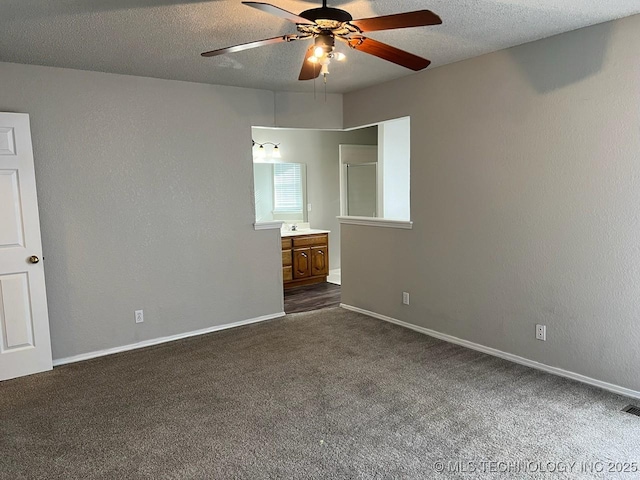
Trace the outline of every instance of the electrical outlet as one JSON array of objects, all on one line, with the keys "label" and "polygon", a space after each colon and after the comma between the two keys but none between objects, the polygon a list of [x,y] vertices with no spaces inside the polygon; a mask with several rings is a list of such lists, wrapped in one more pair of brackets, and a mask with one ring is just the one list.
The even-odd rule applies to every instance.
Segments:
[{"label": "electrical outlet", "polygon": [[545,325],[537,324],[536,327],[536,338],[537,340],[546,341],[546,327]]},{"label": "electrical outlet", "polygon": [[312,211],[312,205],[313,204],[309,203],[307,205],[307,211],[310,212]]},{"label": "electrical outlet", "polygon": [[402,295],[402,301],[404,305],[408,305],[410,304],[410,300],[409,293],[407,292],[403,292]]},{"label": "electrical outlet", "polygon": [[135,322],[138,323],[143,323],[144,321],[143,310],[136,310],[135,313]]}]

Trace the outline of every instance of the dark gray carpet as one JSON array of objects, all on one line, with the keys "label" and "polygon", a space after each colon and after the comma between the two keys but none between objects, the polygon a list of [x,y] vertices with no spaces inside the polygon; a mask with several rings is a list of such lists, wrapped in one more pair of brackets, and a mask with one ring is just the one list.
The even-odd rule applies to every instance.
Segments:
[{"label": "dark gray carpet", "polygon": [[[640,473],[611,474],[608,462],[640,462],[640,418],[619,411],[630,401],[619,396],[466,349],[338,308],[291,315],[285,318],[62,367],[51,372],[0,383],[0,474],[3,479],[59,479],[210,478],[214,479],[311,478],[640,478]],[[444,473],[434,471],[434,462],[443,462]],[[512,468],[511,473],[490,473],[501,468]],[[564,473],[539,473],[564,468]],[[524,463],[494,464],[490,461]]]}]

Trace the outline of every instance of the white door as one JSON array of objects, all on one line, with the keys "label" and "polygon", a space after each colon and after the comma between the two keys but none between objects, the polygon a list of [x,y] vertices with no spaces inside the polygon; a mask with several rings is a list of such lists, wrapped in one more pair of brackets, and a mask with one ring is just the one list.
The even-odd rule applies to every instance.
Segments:
[{"label": "white door", "polygon": [[35,174],[28,114],[0,113],[0,381],[52,369],[52,361],[38,210],[36,194]]}]

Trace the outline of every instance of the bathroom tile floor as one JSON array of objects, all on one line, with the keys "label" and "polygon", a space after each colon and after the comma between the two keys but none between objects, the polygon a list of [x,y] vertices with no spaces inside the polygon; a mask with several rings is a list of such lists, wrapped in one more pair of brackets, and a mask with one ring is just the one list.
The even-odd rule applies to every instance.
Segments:
[{"label": "bathroom tile floor", "polygon": [[316,310],[331,307],[335,307],[339,306],[341,298],[341,286],[329,283],[322,283],[313,285],[294,288],[285,291],[284,295],[285,313],[295,313]]}]

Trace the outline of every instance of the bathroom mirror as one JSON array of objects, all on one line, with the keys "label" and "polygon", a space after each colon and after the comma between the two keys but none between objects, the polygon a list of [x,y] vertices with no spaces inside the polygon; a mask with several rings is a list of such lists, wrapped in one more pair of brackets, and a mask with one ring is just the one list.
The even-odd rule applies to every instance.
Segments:
[{"label": "bathroom mirror", "polygon": [[299,163],[287,163],[281,162],[279,163],[253,163],[256,222],[283,221],[287,223],[307,222],[306,165]]}]

